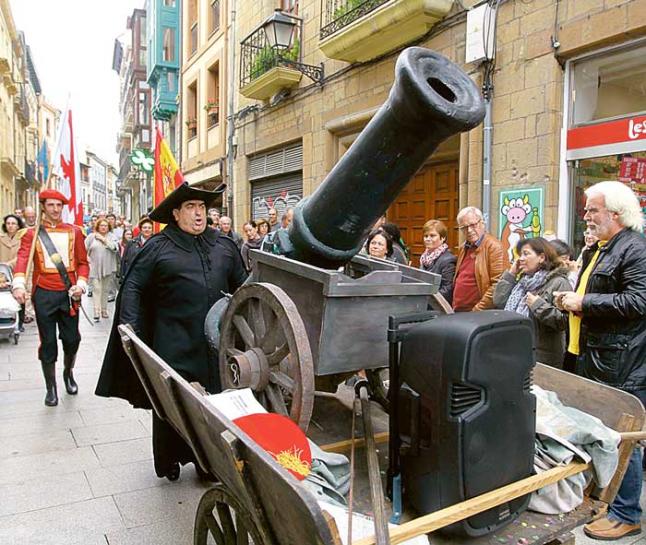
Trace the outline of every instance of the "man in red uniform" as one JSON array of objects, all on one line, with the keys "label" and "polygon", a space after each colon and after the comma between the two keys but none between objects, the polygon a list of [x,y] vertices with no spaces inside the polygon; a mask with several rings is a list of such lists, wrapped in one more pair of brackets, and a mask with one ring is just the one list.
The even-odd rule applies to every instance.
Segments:
[{"label": "man in red uniform", "polygon": [[[32,297],[41,342],[38,353],[46,384],[45,406],[54,406],[58,404],[55,369],[58,353],[56,334],[57,325],[63,346],[64,356],[64,369],[63,378],[67,394],[76,395],[79,390],[72,373],[81,338],[78,328],[78,306],[81,296],[86,291],[89,269],[83,234],[79,227],[62,222],[63,206],[68,202],[63,193],[50,189],[41,192],[39,196],[43,213],[43,218],[33,256]],[[26,273],[36,229],[31,227],[23,236],[14,271],[13,294],[18,303],[24,303],[26,296]]]}]

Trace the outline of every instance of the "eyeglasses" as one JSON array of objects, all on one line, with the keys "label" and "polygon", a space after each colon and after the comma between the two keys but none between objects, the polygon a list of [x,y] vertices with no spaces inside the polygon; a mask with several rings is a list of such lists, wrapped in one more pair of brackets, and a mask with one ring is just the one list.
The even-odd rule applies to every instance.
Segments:
[{"label": "eyeglasses", "polygon": [[470,229],[476,229],[478,225],[483,221],[481,220],[476,221],[476,222],[469,224],[459,226],[455,229],[465,232],[466,232]]}]

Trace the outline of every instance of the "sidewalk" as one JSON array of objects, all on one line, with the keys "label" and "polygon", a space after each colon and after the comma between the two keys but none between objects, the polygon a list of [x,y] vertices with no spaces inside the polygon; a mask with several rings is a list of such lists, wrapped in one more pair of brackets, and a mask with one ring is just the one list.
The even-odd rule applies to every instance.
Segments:
[{"label": "sidewalk", "polygon": [[[192,465],[184,466],[179,482],[173,483],[156,477],[153,470],[151,443],[151,417],[148,411],[134,409],[125,401],[95,397],[94,391],[109,331],[111,320],[103,320],[93,328],[81,317],[82,342],[74,371],[80,393],[76,396],[66,395],[62,382],[62,354],[59,353],[58,379],[59,405],[53,408],[44,406],[44,383],[37,356],[38,337],[35,323],[28,324],[17,346],[6,340],[0,341],[0,545],[139,545],[191,545],[194,512],[205,487],[199,482]],[[86,309],[92,309],[92,299],[83,302]]]}]

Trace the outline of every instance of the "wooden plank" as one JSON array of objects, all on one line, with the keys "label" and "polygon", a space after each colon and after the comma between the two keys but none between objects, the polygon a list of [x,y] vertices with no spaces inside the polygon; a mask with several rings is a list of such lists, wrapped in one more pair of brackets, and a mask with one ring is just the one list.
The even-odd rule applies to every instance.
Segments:
[{"label": "wooden plank", "polygon": [[[513,499],[520,497],[543,487],[584,471],[590,468],[590,464],[572,463],[566,466],[554,468],[540,474],[535,475],[473,498],[410,521],[390,530],[391,544],[400,543],[417,536],[435,531]],[[355,541],[351,545],[376,545],[375,536]]]},{"label": "wooden plank", "polygon": [[[353,441],[349,439],[319,446],[321,449],[327,452],[342,453],[348,452],[351,450]],[[374,440],[375,444],[387,443],[389,439],[389,433],[387,432],[374,433]],[[361,437],[354,440],[355,448],[361,448],[365,446],[365,439]]]}]

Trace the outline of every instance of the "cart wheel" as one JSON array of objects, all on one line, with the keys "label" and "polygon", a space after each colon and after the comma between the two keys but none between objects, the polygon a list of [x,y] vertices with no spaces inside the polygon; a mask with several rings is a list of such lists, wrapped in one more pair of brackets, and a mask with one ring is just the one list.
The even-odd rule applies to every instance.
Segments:
[{"label": "cart wheel", "polygon": [[202,497],[197,508],[194,526],[194,545],[206,545],[214,542],[218,545],[240,545],[244,544],[265,545],[262,537],[249,513],[229,491],[222,485],[218,484],[206,492]]},{"label": "cart wheel", "polygon": [[272,284],[264,283],[253,283],[241,287],[232,297],[222,322],[219,356],[222,388],[251,388],[259,400],[268,410],[289,416],[303,431],[307,431],[314,403],[314,383],[313,360],[306,330],[296,306],[282,289]]},{"label": "cart wheel", "polygon": [[388,412],[389,404],[388,400],[389,378],[389,369],[386,367],[383,368],[369,369],[366,370],[367,379],[371,389],[371,396],[376,401]]}]

